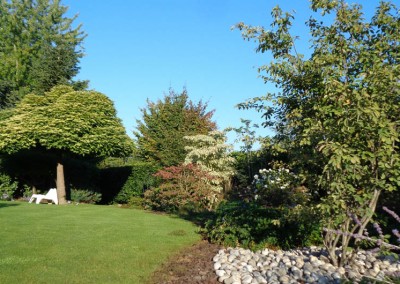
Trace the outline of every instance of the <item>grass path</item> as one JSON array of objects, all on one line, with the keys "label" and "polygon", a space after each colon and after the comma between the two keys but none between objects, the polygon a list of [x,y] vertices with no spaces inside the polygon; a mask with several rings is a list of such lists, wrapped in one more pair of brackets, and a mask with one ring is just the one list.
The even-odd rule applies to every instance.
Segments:
[{"label": "grass path", "polygon": [[200,238],[195,233],[195,227],[190,223],[176,218],[153,214],[139,210],[118,208],[111,206],[77,205],[60,206],[39,204],[41,205],[14,202],[0,202],[0,283],[145,283],[150,275],[167,257],[185,247],[196,242]]}]

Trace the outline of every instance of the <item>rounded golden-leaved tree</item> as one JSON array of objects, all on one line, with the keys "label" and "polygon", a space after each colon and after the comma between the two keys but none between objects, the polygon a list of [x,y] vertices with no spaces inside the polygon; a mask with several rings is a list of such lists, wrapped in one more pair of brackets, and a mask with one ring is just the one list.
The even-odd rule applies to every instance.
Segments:
[{"label": "rounded golden-leaved tree", "polygon": [[116,115],[116,111],[112,101],[105,95],[95,91],[74,91],[70,86],[56,86],[44,95],[29,94],[25,96],[9,115],[0,120],[0,151],[9,154],[15,153],[21,150],[40,148],[54,153],[58,156],[56,186],[60,205],[66,203],[66,194],[64,177],[63,156],[70,154],[85,156],[125,156],[132,153],[132,140],[128,137],[120,120]]}]

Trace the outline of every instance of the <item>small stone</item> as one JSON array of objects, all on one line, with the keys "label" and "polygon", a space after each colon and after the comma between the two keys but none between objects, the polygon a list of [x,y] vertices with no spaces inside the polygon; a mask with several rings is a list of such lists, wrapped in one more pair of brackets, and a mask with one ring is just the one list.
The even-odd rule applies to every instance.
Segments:
[{"label": "small stone", "polygon": [[337,269],[334,266],[328,263],[326,263],[322,265],[321,268],[322,269],[328,272],[328,273],[332,273]]},{"label": "small stone", "polygon": [[219,282],[222,283],[231,276],[227,275],[223,275],[225,276],[220,276],[218,279]]},{"label": "small stone", "polygon": [[322,276],[321,278],[320,276],[317,283],[320,284],[326,284],[330,283],[330,281],[328,277]]},{"label": "small stone", "polygon": [[240,272],[236,271],[232,271],[231,276],[235,279],[240,279],[241,277]]},{"label": "small stone", "polygon": [[290,279],[288,276],[285,275],[280,277],[279,278],[280,283],[285,284],[285,283],[289,283]]},{"label": "small stone", "polygon": [[263,283],[264,284],[268,283],[266,279],[262,277],[255,277],[255,278],[258,282],[259,283]]},{"label": "small stone", "polygon": [[296,260],[295,266],[300,269],[302,269],[304,265],[304,264],[303,260],[302,262],[297,262]]},{"label": "small stone", "polygon": [[355,264],[360,267],[365,266],[366,263],[362,260],[357,260],[356,259]]},{"label": "small stone", "polygon": [[221,263],[217,261],[217,262],[214,263],[214,270],[217,270],[221,268]]},{"label": "small stone", "polygon": [[242,283],[245,284],[250,284],[252,281],[253,279],[254,278],[249,275],[245,275],[241,280]]},{"label": "small stone", "polygon": [[280,276],[285,276],[287,274],[287,270],[283,268],[279,268],[277,271],[277,275]]},{"label": "small stone", "polygon": [[301,278],[303,273],[302,270],[301,270],[294,266],[295,267],[291,267],[291,270],[290,268],[292,275],[293,273],[293,277],[297,279]]},{"label": "small stone", "polygon": [[231,256],[232,255],[236,257],[239,258],[240,256],[241,255],[239,250],[235,250],[231,252]]},{"label": "small stone", "polygon": [[342,277],[340,273],[336,272],[331,275],[333,279],[341,279]]},{"label": "small stone", "polygon": [[278,266],[278,263],[274,262],[270,263],[269,267],[272,269],[273,268]]},{"label": "small stone", "polygon": [[381,266],[388,267],[390,266],[390,262],[388,260],[384,260],[381,265]]},{"label": "small stone", "polygon": [[381,273],[380,271],[376,277],[377,279],[382,280],[384,279],[385,275],[385,274],[382,270]]},{"label": "small stone", "polygon": [[236,281],[232,278],[234,277],[230,277],[224,280],[224,284],[232,284]]},{"label": "small stone", "polygon": [[303,269],[306,271],[312,271],[314,268],[311,263],[308,262],[304,264]]},{"label": "small stone", "polygon": [[358,255],[357,258],[360,262],[361,261],[366,262],[367,260],[367,256],[362,254],[360,255]]},{"label": "small stone", "polygon": [[343,275],[347,272],[346,271],[343,267],[339,267],[337,270],[337,272],[341,274],[342,275]]},{"label": "small stone", "polygon": [[296,257],[295,260],[297,262],[303,262],[304,264],[304,261],[302,257]]},{"label": "small stone", "polygon": [[257,267],[257,265],[256,260],[252,259],[251,258],[248,262],[248,264],[252,266],[253,267]]},{"label": "small stone", "polygon": [[322,254],[319,258],[320,260],[326,263],[330,263],[330,262],[329,258],[323,255]]},{"label": "small stone", "polygon": [[244,267],[248,270],[247,271],[251,273],[252,271],[253,273],[253,267],[251,265],[247,265]]},{"label": "small stone", "polygon": [[268,249],[264,249],[261,253],[261,254],[266,256],[267,255],[269,254],[269,250]]},{"label": "small stone", "polygon": [[262,266],[269,266],[271,262],[272,261],[266,260],[268,261],[264,261],[262,264]]},{"label": "small stone", "polygon": [[356,272],[349,270],[351,271],[348,271],[347,275],[349,279],[355,279],[359,276]]},{"label": "small stone", "polygon": [[376,277],[378,273],[379,272],[377,272],[374,270],[370,270],[366,273],[373,277]]},{"label": "small stone", "polygon": [[311,283],[316,282],[316,279],[314,277],[310,276],[309,278],[308,276],[306,283]]},{"label": "small stone", "polygon": [[216,275],[220,277],[226,275],[226,272],[223,270],[216,270]]}]

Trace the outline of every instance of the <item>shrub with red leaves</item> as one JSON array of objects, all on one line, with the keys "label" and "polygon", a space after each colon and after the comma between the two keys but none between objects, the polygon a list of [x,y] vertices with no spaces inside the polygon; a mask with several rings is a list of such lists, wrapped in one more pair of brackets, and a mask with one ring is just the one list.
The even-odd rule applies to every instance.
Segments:
[{"label": "shrub with red leaves", "polygon": [[183,165],[167,167],[158,171],[155,175],[163,180],[162,184],[157,188],[154,188],[145,192],[145,198],[144,202],[146,207],[156,210],[171,212],[175,212],[183,210],[192,211],[210,210],[215,206],[220,198],[219,193],[214,191],[211,182],[217,178],[217,177],[211,175],[194,164]]}]

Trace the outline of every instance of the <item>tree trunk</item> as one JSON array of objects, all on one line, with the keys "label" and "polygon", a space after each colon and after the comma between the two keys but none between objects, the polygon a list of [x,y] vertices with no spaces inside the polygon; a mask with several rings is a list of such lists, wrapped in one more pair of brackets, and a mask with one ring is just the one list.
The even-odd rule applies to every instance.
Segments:
[{"label": "tree trunk", "polygon": [[60,160],[57,164],[57,178],[56,183],[58,200],[59,204],[67,204],[66,196],[66,192],[64,174],[64,167],[61,161]]}]

